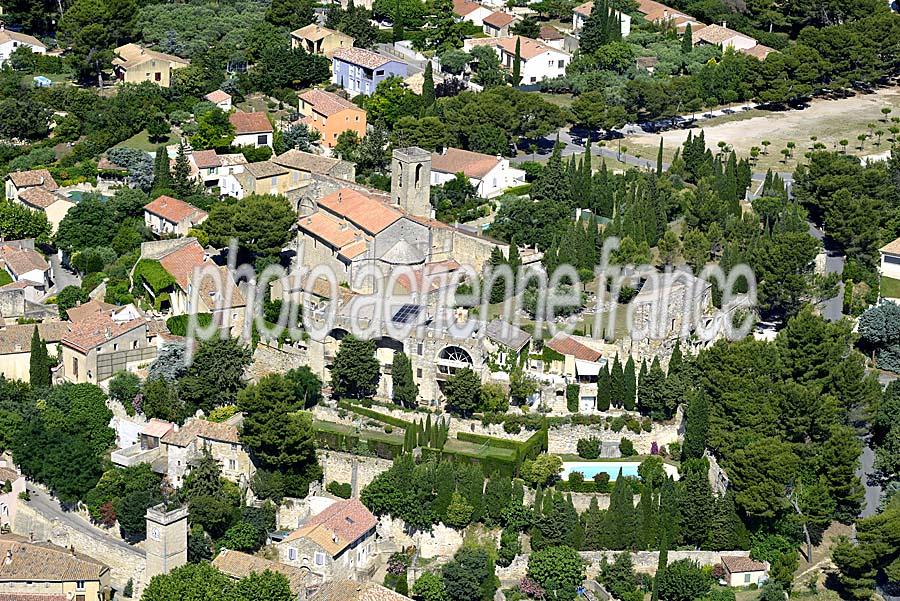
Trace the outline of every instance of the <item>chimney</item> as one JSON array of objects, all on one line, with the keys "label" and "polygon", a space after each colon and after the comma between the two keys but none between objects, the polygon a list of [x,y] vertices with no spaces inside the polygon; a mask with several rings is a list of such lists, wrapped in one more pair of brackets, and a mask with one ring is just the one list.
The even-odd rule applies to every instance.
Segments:
[{"label": "chimney", "polygon": [[105,338],[108,340],[111,338],[111,329],[107,326],[104,331]]},{"label": "chimney", "polygon": [[70,546],[69,550],[71,555],[74,557],[76,556],[74,545],[70,545]]},{"label": "chimney", "polygon": [[723,28],[727,28],[727,21],[723,20],[722,22],[722,26]]},{"label": "chimney", "polygon": [[12,554],[12,550],[8,548],[4,561],[4,565],[8,565],[12,563],[12,558],[13,560]]},{"label": "chimney", "polygon": [[338,199],[338,203],[341,204],[342,202],[342,190],[339,191]]}]

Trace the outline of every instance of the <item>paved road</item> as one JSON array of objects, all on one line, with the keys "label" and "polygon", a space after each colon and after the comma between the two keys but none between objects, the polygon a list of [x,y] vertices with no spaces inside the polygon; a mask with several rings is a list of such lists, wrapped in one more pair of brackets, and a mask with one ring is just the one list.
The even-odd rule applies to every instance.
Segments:
[{"label": "paved road", "polygon": [[31,499],[27,504],[49,519],[56,519],[62,524],[103,544],[117,547],[125,551],[141,556],[145,554],[140,548],[130,545],[121,539],[108,533],[103,530],[92,525],[86,520],[76,513],[63,511],[57,501],[44,491],[29,484],[28,489]]},{"label": "paved road", "polygon": [[58,254],[54,252],[49,257],[54,285],[50,292],[55,294],[70,285],[77,286],[81,286],[81,278],[63,267]]},{"label": "paved road", "polygon": [[866,440],[864,440],[864,446],[860,458],[860,463],[857,474],[865,487],[865,495],[860,517],[868,517],[876,514],[879,506],[882,492],[880,484],[875,480],[870,480],[870,475],[874,473],[875,454],[872,448],[868,445]]}]

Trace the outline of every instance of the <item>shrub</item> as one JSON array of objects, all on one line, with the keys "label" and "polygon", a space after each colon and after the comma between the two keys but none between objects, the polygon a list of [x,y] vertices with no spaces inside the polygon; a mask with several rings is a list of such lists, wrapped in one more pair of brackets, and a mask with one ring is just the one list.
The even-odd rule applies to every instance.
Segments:
[{"label": "shrub", "polygon": [[390,425],[390,424],[386,424],[383,429],[386,434],[391,434],[393,431],[393,426]]},{"label": "shrub", "polygon": [[644,418],[641,423],[641,425],[642,429],[646,432],[651,432],[652,430],[652,420],[649,418]]},{"label": "shrub", "polygon": [[625,417],[621,416],[616,416],[611,420],[610,425],[610,429],[617,433],[621,431],[625,427],[626,423]]},{"label": "shrub", "polygon": [[577,443],[577,452],[579,456],[585,459],[597,459],[600,455],[601,441],[595,437],[592,437],[584,439],[579,439]]},{"label": "shrub", "polygon": [[349,499],[352,493],[352,487],[350,483],[342,483],[335,481],[330,481],[326,487],[326,490],[330,493],[338,497],[345,499]]},{"label": "shrub", "polygon": [[627,428],[635,434],[640,434],[642,430],[641,423],[635,419],[629,418],[626,423]]},{"label": "shrub", "polygon": [[635,449],[632,442],[628,439],[623,437],[620,442],[619,447],[620,453],[622,457],[631,457],[635,455]]},{"label": "shrub", "polygon": [[579,399],[580,385],[572,383],[574,384],[568,384],[565,391],[567,404],[567,408],[570,413],[574,413],[578,412],[579,406]]}]

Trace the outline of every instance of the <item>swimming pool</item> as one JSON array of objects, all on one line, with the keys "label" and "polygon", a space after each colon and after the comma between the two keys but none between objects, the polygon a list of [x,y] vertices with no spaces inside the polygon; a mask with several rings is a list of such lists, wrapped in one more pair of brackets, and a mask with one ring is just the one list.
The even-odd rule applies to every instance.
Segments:
[{"label": "swimming pool", "polygon": [[73,202],[78,203],[86,197],[91,196],[99,196],[101,201],[108,201],[111,197],[110,195],[100,194],[93,192],[86,191],[80,190],[73,190],[67,193],[67,197]]},{"label": "swimming pool", "polygon": [[[624,477],[639,477],[638,470],[639,462],[629,461],[597,461],[595,462],[564,462],[561,477],[563,480],[567,480],[572,472],[579,472],[583,475],[585,480],[592,480],[596,474],[604,472],[608,474],[612,482],[617,479],[620,469]],[[663,466],[666,473],[677,480],[679,477],[678,471],[674,466],[664,463]]]}]

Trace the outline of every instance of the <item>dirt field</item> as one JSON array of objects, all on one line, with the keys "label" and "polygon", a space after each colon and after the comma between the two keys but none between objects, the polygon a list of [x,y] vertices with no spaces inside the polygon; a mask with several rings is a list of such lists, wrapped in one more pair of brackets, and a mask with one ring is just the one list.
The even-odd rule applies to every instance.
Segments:
[{"label": "dirt field", "polygon": [[[812,146],[811,136],[817,136],[817,141],[825,144],[828,150],[840,150],[839,141],[848,140],[847,153],[859,156],[879,155],[890,149],[890,127],[900,125],[890,122],[889,117],[900,117],[900,88],[893,87],[879,90],[875,93],[838,100],[814,100],[807,109],[778,112],[754,110],[711,119],[703,123],[707,146],[715,151],[720,140],[730,144],[740,156],[750,156],[751,147],[756,146],[762,148],[762,140],[769,140],[768,154],[760,154],[756,169],[792,170]],[[674,130],[656,134],[645,134],[626,138],[622,144],[628,147],[629,154],[640,152],[643,157],[656,156],[660,135],[664,141],[664,157],[669,161],[691,131],[698,135],[700,127],[689,130]],[[796,144],[792,157],[785,162],[781,152],[791,140]],[[857,138],[860,134],[871,134],[860,151]],[[881,112],[883,106],[894,109],[886,121]],[[878,130],[884,130],[880,145],[874,132]],[[874,124],[875,128],[869,128],[867,124]]]}]

